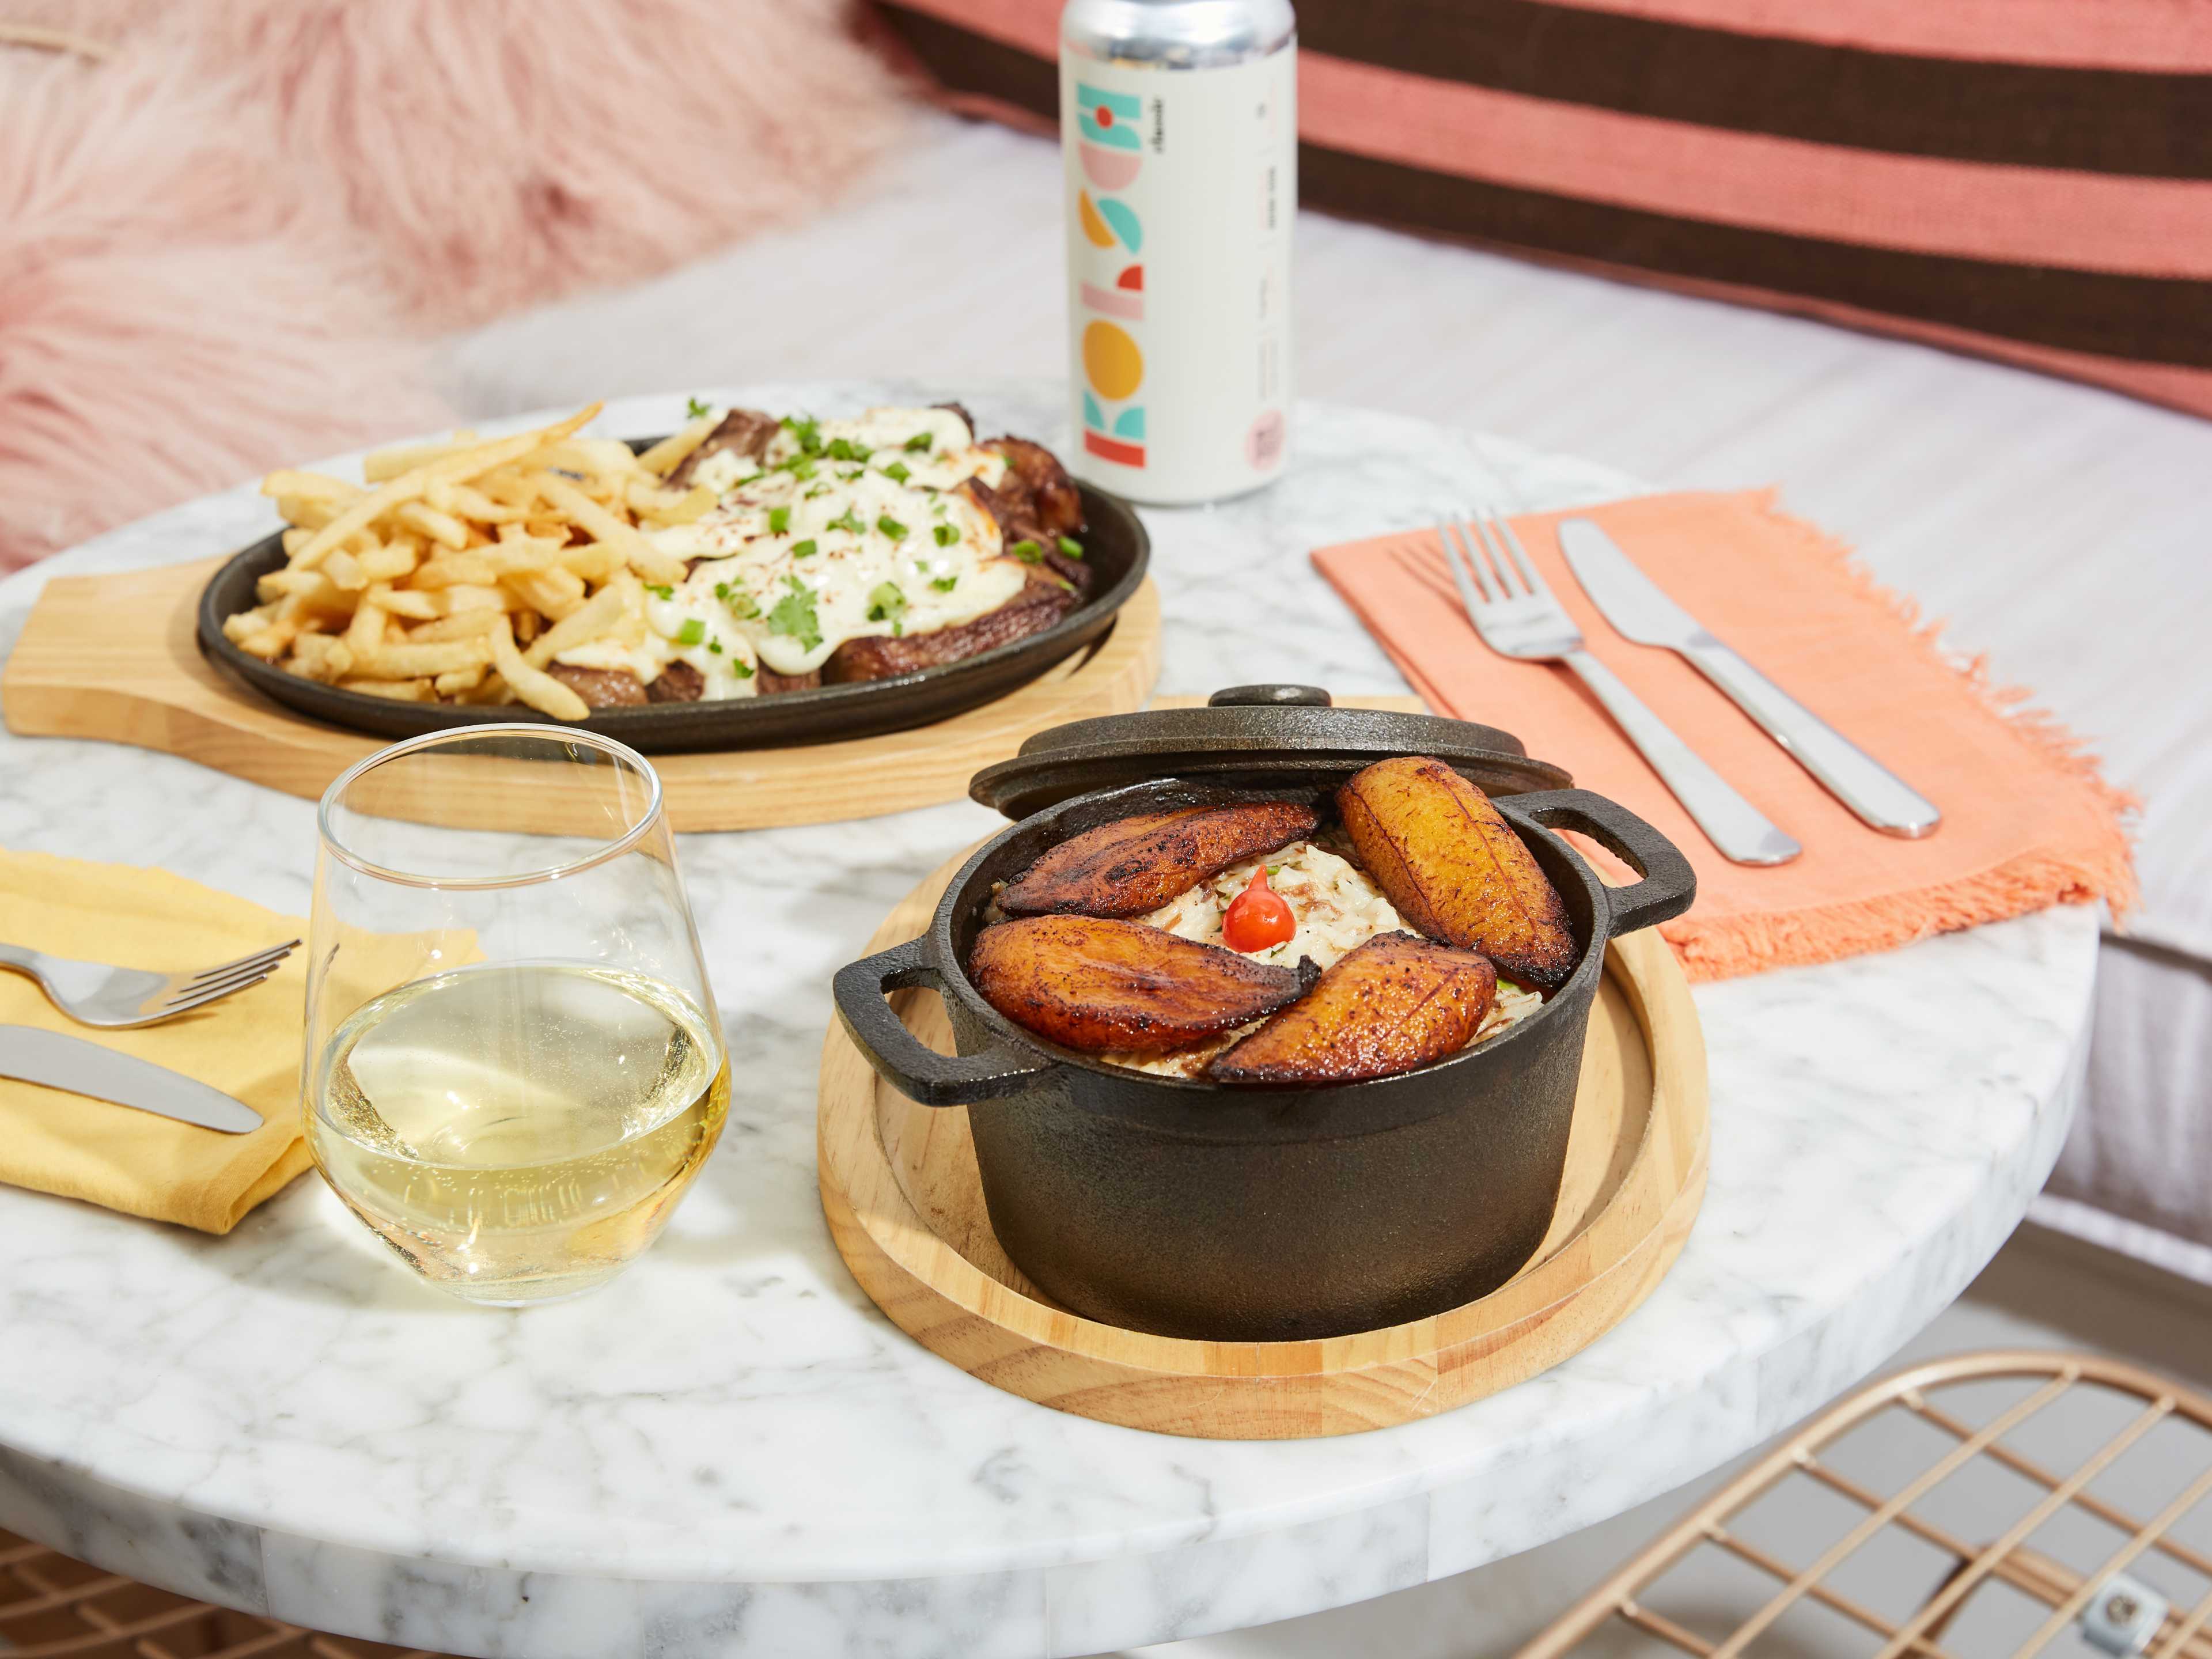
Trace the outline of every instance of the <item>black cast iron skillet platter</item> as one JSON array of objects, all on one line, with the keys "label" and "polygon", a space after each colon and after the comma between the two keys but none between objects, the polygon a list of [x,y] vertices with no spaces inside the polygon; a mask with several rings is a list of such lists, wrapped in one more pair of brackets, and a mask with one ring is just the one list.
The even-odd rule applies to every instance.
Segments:
[{"label": "black cast iron skillet platter", "polygon": [[[255,606],[258,579],[286,565],[280,532],[244,549],[217,571],[203,593],[196,629],[203,654],[252,688],[311,718],[395,740],[473,724],[536,720],[593,729],[648,753],[779,747],[859,738],[933,723],[1007,696],[1064,659],[1101,640],[1146,574],[1150,542],[1139,519],[1126,502],[1083,483],[1085,562],[1093,572],[1093,595],[1048,629],[957,661],[888,678],[756,697],[597,710],[581,722],[557,722],[525,705],[470,706],[400,702],[307,680],[245,653],[222,634],[224,619]],[[631,447],[642,451],[653,440],[635,440]]]},{"label": "black cast iron skillet platter", "polygon": [[[923,937],[845,967],[835,981],[843,1027],[883,1078],[923,1106],[966,1105],[992,1226],[1009,1257],[1048,1295],[1079,1315],[1154,1334],[1217,1340],[1297,1340],[1375,1328],[1450,1310],[1504,1284],[1541,1243],[1558,1200],[1589,1018],[1609,939],[1680,915],[1695,895],[1692,867],[1669,841],[1615,801],[1580,789],[1496,729],[1425,716],[1292,705],[1176,711],[1174,721],[1144,714],[1058,728],[978,777],[974,793],[988,804],[1031,805],[955,875]],[[1322,1088],[1231,1088],[1127,1071],[1042,1040],[1001,1016],[976,993],[963,968],[994,889],[1068,836],[1138,812],[1239,798],[1304,798],[1331,815],[1334,787],[1373,760],[1403,753],[1434,754],[1484,787],[1563,897],[1580,954],[1576,970],[1537,1013],[1476,1048],[1393,1077]],[[915,1041],[885,994],[916,986],[943,995],[958,1054],[939,1055]],[[1642,881],[1609,889],[1556,830],[1587,833],[1638,870]],[[1126,781],[1150,741],[1158,771],[1146,781]],[[1288,688],[1243,688],[1227,696],[1278,702]]]}]

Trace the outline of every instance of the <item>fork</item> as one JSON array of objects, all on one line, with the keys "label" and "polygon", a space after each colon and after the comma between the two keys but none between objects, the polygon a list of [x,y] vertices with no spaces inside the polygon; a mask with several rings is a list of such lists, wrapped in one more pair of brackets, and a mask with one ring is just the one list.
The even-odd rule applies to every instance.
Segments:
[{"label": "fork", "polygon": [[36,980],[58,1008],[81,1024],[106,1029],[136,1028],[165,1020],[244,989],[266,978],[300,943],[297,939],[198,972],[167,975],[52,956],[0,942],[0,967],[16,969]]},{"label": "fork", "polygon": [[1498,653],[1522,660],[1558,662],[1577,675],[1591,691],[1717,848],[1731,861],[1754,866],[1780,865],[1800,855],[1801,844],[1766,818],[1653,713],[1613,672],[1585,648],[1581,632],[1534,568],[1510,522],[1470,515],[1474,534],[1449,520],[1437,528],[1440,542],[1470,620],[1483,641]]}]

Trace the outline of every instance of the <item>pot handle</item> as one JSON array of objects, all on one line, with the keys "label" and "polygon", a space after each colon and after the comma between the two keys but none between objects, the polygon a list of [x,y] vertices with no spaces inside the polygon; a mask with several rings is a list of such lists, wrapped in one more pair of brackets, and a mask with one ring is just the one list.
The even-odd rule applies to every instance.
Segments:
[{"label": "pot handle", "polygon": [[1571,789],[1504,797],[1501,801],[1544,827],[1566,828],[1588,835],[1633,866],[1644,878],[1633,885],[1608,889],[1613,936],[1640,930],[1679,915],[1689,909],[1696,894],[1696,876],[1687,859],[1670,841],[1639,817],[1611,799],[1588,790]]},{"label": "pot handle", "polygon": [[877,1072],[912,1100],[925,1106],[942,1107],[997,1098],[1021,1091],[1054,1067],[1050,1062],[1027,1060],[1011,1050],[994,1048],[978,1054],[946,1056],[920,1043],[885,1000],[888,992],[922,986],[942,991],[943,976],[928,955],[927,938],[919,939],[843,967],[834,975],[833,994],[840,1021],[848,1035]]}]

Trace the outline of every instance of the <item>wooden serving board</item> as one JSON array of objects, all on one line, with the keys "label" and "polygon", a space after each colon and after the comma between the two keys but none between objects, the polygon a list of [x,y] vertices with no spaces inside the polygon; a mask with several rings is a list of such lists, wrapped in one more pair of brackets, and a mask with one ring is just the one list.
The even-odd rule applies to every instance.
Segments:
[{"label": "wooden serving board", "polygon": [[[206,660],[195,641],[196,610],[201,591],[223,558],[115,574],[53,579],[35,605],[0,678],[0,709],[13,732],[117,741],[178,755],[253,782],[312,799],[384,741],[307,719],[238,683]],[[1159,601],[1149,580],[1127,601],[1107,637],[1012,695],[940,723],[876,737],[800,747],[654,756],[672,825],[682,832],[802,824],[884,814],[963,798],[975,770],[1012,755],[1030,734],[1065,721],[1141,708],[1159,673]],[[526,795],[504,803],[511,828],[530,830]]]},{"label": "wooden serving board", "polygon": [[[1613,943],[1591,1018],[1560,1200],[1551,1231],[1528,1267],[1497,1291],[1440,1316],[1349,1336],[1287,1343],[1210,1342],[1159,1337],[1085,1320],[1053,1304],[1008,1261],[989,1227],[964,1109],[918,1107],[880,1079],[837,1025],[830,1027],[822,1064],[817,1121],[820,1194],[835,1243],[861,1286],[892,1321],[928,1348],[992,1385],[1052,1407],[1126,1426],[1209,1438],[1327,1437],[1404,1423],[1484,1397],[1557,1364],[1613,1327],[1644,1299],[1678,1256],[1703,1199],[1708,1143],[1706,1068],[1701,1027],[1683,975],[1666,945],[1649,930]],[[964,854],[936,872],[894,910],[868,947],[876,951],[920,935]],[[903,992],[892,1000],[911,1030],[934,1049],[952,1053],[951,1030],[934,993]]]}]

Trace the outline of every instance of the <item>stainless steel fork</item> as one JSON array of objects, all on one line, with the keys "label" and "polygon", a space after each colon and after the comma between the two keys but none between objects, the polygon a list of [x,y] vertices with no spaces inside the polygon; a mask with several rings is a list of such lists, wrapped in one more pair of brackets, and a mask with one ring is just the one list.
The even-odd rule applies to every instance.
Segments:
[{"label": "stainless steel fork", "polygon": [[1732,861],[1755,866],[1781,865],[1800,855],[1801,845],[1765,817],[1668,727],[1602,663],[1585,649],[1581,632],[1538,574],[1509,522],[1474,517],[1468,527],[1449,521],[1439,527],[1439,539],[1472,623],[1486,644],[1503,655],[1526,660],[1558,662],[1574,672],[1594,694],[1717,848]]},{"label": "stainless steel fork", "polygon": [[167,975],[52,956],[0,942],[0,968],[14,969],[35,979],[58,1008],[82,1024],[112,1029],[142,1026],[165,1020],[244,989],[266,978],[300,943],[297,939],[198,972]]}]

